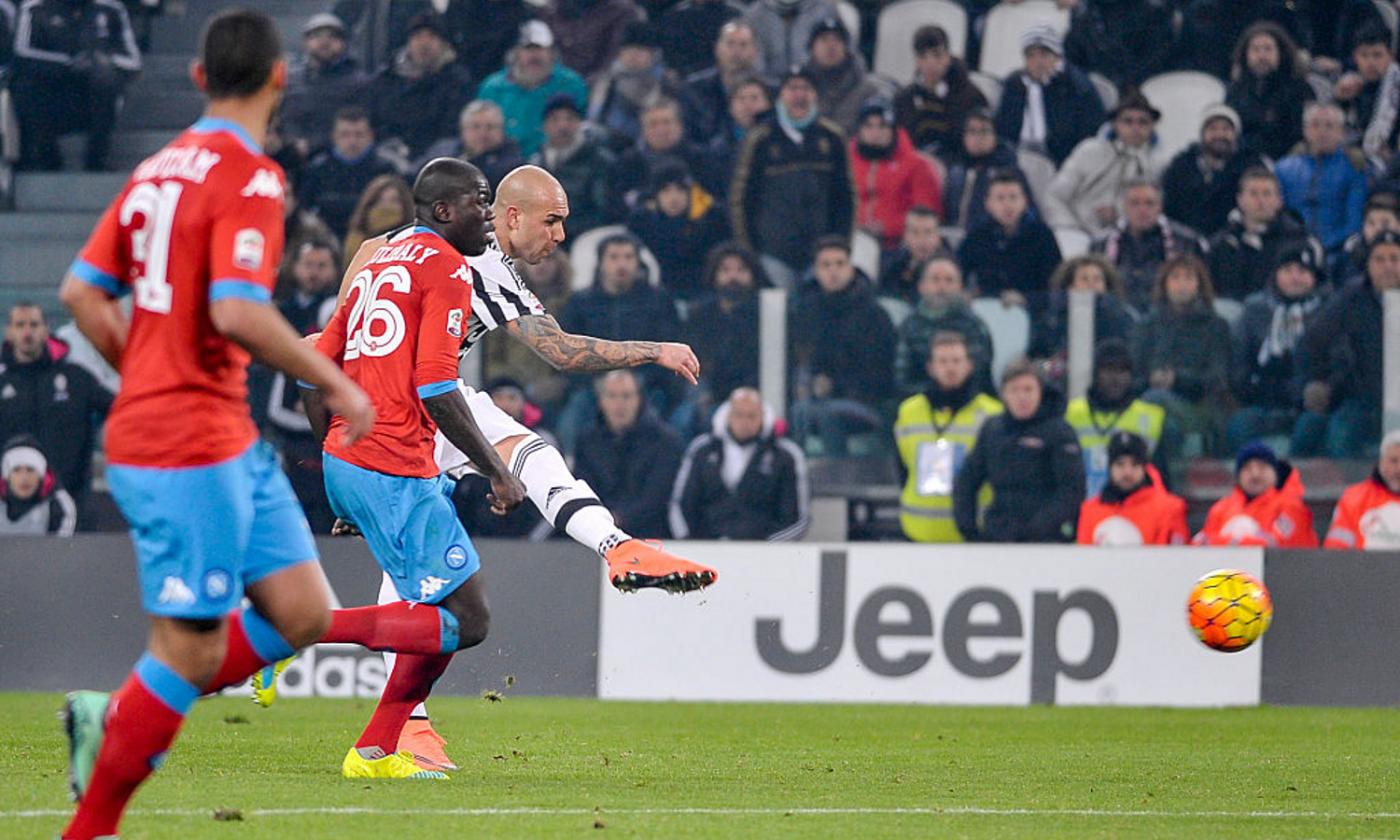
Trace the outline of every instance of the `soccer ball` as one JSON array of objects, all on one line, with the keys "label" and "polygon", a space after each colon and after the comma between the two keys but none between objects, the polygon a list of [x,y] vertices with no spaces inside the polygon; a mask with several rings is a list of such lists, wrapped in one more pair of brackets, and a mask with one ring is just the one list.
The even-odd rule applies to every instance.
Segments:
[{"label": "soccer ball", "polygon": [[1190,625],[1202,643],[1213,649],[1225,652],[1236,652],[1246,649],[1262,636],[1271,623],[1273,609],[1271,597],[1262,582],[1253,576],[1240,570],[1220,569],[1208,573],[1197,581],[1188,598],[1187,609]]}]

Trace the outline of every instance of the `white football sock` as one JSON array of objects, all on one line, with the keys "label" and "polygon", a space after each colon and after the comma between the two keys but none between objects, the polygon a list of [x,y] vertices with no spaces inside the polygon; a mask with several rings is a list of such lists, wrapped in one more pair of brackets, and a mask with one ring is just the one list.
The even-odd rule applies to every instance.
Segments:
[{"label": "white football sock", "polygon": [[559,451],[538,437],[532,435],[515,446],[510,461],[510,469],[524,483],[527,494],[546,521],[586,547],[603,555],[614,546],[632,538],[617,527],[612,515],[589,486],[571,473]]}]

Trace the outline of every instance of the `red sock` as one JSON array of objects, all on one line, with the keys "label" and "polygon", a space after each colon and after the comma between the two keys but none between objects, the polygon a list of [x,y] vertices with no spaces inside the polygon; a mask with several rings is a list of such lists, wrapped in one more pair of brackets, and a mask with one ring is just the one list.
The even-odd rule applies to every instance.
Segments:
[{"label": "red sock", "polygon": [[437,655],[456,652],[459,623],[450,612],[436,606],[400,601],[383,605],[333,610],[330,630],[320,642],[357,644],[378,651],[391,651],[403,654]]},{"label": "red sock", "polygon": [[74,816],[61,836],[69,840],[81,840],[115,834],[124,809],[137,788],[163,760],[164,754],[174,740],[184,718],[151,692],[134,673],[110,699],[103,740],[89,785]]},{"label": "red sock", "polygon": [[449,665],[452,658],[451,653],[431,655],[400,654],[397,658],[380,700],[369,722],[355,746],[359,748],[379,746],[386,754],[395,752],[400,734],[414,707],[427,699],[433,686]]}]

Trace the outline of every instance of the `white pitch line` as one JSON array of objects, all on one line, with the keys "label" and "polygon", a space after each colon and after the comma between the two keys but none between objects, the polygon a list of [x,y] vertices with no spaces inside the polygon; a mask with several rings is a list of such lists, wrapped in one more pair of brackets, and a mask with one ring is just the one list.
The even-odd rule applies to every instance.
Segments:
[{"label": "white pitch line", "polygon": [[[778,808],[507,808],[394,809],[352,806],[348,807],[241,809],[243,814],[253,817],[310,816],[316,815],[431,816],[553,816],[612,815],[809,816],[844,815],[872,816],[885,815],[942,816],[1072,816],[1118,818],[1163,817],[1191,818],[1320,819],[1400,819],[1400,812],[1248,811],[1164,811],[1142,810],[951,807],[832,808],[810,807]],[[71,810],[41,809],[34,810],[0,811],[0,819],[25,819],[63,817],[72,814]],[[136,815],[196,817],[212,815],[214,808],[202,809],[136,809],[127,813]]]}]

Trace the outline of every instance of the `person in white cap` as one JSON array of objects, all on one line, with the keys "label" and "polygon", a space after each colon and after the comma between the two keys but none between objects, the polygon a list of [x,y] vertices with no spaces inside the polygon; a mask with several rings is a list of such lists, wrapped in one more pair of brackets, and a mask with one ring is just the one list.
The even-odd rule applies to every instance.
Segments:
[{"label": "person in white cap", "polygon": [[0,536],[17,535],[42,535],[73,536],[76,524],[76,506],[71,496],[59,484],[55,475],[49,471],[47,459],[36,440],[29,436],[17,436],[8,442],[0,459]]},{"label": "person in white cap", "polygon": [[328,144],[334,115],[340,108],[361,103],[369,81],[358,61],[348,53],[347,29],[343,21],[334,14],[323,12],[311,16],[302,27],[302,57],[289,68],[287,88],[281,108],[281,131],[285,141],[295,145],[303,156]]},{"label": "person in white cap", "polygon": [[1095,88],[1083,72],[1065,62],[1061,37],[1052,27],[1043,25],[1030,28],[1022,36],[1021,41],[1025,62],[1024,67],[1007,77],[1003,85],[1003,93],[996,117],[997,134],[1011,144],[1048,155],[1058,167],[1080,141],[1094,135],[1105,118],[1104,108]]},{"label": "person in white cap", "polygon": [[1264,164],[1258,153],[1240,149],[1241,120],[1229,105],[1215,104],[1203,109],[1200,116],[1199,141],[1176,154],[1162,176],[1165,214],[1171,219],[1187,226],[1208,238],[1224,228],[1235,205],[1240,178],[1247,168]]},{"label": "person in white cap", "polygon": [[521,26],[518,43],[507,55],[506,66],[487,78],[478,90],[478,98],[493,101],[500,105],[505,118],[506,134],[519,145],[521,154],[527,158],[536,152],[544,141],[543,122],[545,105],[555,94],[566,93],[573,97],[581,110],[586,106],[589,94],[587,86],[580,74],[557,62],[554,35],[547,24],[532,19]]}]

